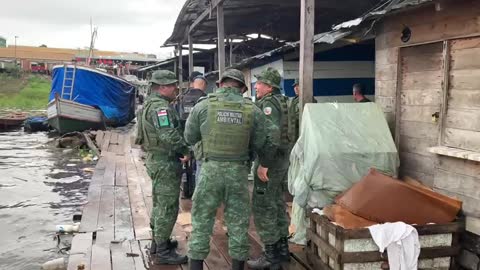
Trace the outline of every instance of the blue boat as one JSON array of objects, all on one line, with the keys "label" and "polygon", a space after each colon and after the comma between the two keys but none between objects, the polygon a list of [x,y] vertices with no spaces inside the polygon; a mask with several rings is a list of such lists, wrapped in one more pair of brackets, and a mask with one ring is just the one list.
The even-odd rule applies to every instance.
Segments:
[{"label": "blue boat", "polygon": [[135,106],[135,86],[122,78],[107,73],[103,71],[88,67],[72,65],[63,65],[61,66],[55,66],[52,71],[52,84],[47,111],[49,125],[55,129],[61,134],[74,131],[81,131],[89,129],[103,129],[107,126],[122,126],[127,124],[134,118]]}]

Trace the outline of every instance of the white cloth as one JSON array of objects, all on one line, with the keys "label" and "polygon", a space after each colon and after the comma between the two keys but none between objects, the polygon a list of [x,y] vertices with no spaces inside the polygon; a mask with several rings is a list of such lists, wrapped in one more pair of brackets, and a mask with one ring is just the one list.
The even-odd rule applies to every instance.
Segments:
[{"label": "white cloth", "polygon": [[420,252],[420,245],[418,235],[418,233],[415,228],[402,222],[397,222],[395,223],[388,223],[370,226],[369,230],[375,243],[379,248],[380,252],[383,253],[387,249],[389,268],[391,270],[417,270],[418,259]]}]

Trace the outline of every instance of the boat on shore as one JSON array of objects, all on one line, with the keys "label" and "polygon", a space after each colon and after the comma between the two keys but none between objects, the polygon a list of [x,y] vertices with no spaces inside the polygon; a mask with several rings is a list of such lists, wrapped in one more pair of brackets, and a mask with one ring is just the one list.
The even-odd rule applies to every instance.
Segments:
[{"label": "boat on shore", "polygon": [[24,122],[28,117],[27,113],[23,113],[15,112],[16,113],[11,113],[4,115],[0,115],[0,130],[4,130],[18,127],[22,126]]},{"label": "boat on shore", "polygon": [[47,110],[48,124],[61,134],[76,131],[104,129],[107,126],[120,126],[128,124],[134,117],[135,105],[135,86],[124,79],[90,67],[71,65],[64,65],[60,66],[55,66],[52,71],[52,87]]}]

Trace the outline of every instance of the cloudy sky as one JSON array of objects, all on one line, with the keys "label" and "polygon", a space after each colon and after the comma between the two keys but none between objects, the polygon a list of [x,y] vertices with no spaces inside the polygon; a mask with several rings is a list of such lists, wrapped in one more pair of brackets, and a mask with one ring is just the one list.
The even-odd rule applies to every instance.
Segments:
[{"label": "cloudy sky", "polygon": [[19,36],[16,44],[38,46],[45,43],[48,47],[75,48],[89,46],[90,38],[90,17],[92,17],[94,26],[98,26],[98,37],[95,45],[96,49],[131,52],[153,53],[162,56],[172,50],[159,48],[170,35],[177,17],[186,0],[12,0],[0,0],[0,36],[7,38],[7,44],[14,44],[14,36]]}]

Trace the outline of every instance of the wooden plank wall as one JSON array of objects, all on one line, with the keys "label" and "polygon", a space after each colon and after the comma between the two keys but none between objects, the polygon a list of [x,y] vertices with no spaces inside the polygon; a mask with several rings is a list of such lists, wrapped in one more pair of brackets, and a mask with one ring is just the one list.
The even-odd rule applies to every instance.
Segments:
[{"label": "wooden plank wall", "polygon": [[[435,45],[424,46],[426,55],[417,54],[418,58],[402,59],[402,51],[408,55],[410,49],[400,47],[426,44],[451,40],[448,85],[450,92],[447,99],[444,140],[440,141],[448,146],[474,149],[480,152],[480,118],[478,112],[480,108],[480,81],[478,77],[480,73],[480,42],[478,38],[466,38],[480,35],[480,2],[471,0],[441,1],[441,10],[436,11],[434,4],[390,16],[377,25],[376,50],[376,101],[382,108],[393,133],[400,141],[401,174],[414,177],[441,192],[460,199],[464,202],[463,210],[468,215],[467,222],[474,225],[468,226],[473,233],[480,234],[480,163],[461,159],[437,155],[431,156],[426,148],[435,143],[435,138],[439,137],[438,125],[431,122],[428,114],[442,105],[443,89],[438,87],[441,79],[435,71],[442,68],[442,58],[433,57],[439,52]],[[412,35],[410,41],[404,43],[400,40],[402,29],[406,26],[410,27]],[[422,75],[415,79],[411,76],[406,77],[401,72],[412,72],[411,68],[422,70]],[[406,66],[402,66],[402,61],[406,61]],[[423,50],[418,46],[417,51]]]}]

